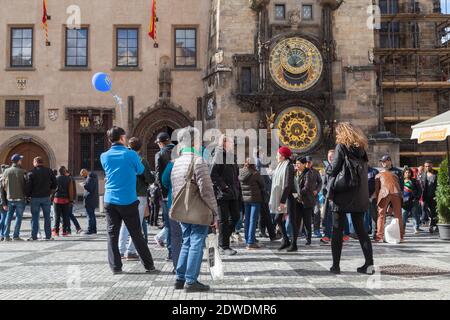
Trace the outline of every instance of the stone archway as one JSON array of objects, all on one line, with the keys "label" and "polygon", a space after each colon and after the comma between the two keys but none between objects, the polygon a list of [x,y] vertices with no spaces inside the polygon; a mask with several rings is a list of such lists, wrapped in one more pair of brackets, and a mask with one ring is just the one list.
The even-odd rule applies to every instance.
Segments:
[{"label": "stone archway", "polygon": [[9,164],[11,155],[15,153],[19,153],[25,156],[23,163],[24,168],[28,170],[32,168],[32,158],[40,155],[43,159],[45,165],[51,168],[56,168],[56,158],[54,153],[52,149],[49,144],[40,138],[33,135],[21,134],[12,137],[0,145],[0,162]]},{"label": "stone archway", "polygon": [[194,119],[190,116],[189,112],[184,111],[181,107],[177,107],[173,105],[157,105],[156,107],[150,108],[145,112],[141,113],[136,123],[137,123],[133,131],[133,136],[140,138],[143,143],[142,152],[143,156],[147,158],[152,169],[154,168],[154,156],[159,149],[157,145],[154,142],[158,133],[164,131],[168,132],[170,135],[174,130],[193,125]]}]

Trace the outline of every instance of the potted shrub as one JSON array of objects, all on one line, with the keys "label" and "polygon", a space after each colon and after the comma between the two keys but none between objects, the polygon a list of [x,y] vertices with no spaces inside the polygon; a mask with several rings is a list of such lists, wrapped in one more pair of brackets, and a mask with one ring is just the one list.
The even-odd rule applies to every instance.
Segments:
[{"label": "potted shrub", "polygon": [[438,185],[436,195],[437,209],[439,220],[438,228],[441,240],[450,240],[450,189],[449,180],[448,159],[441,163],[440,168],[438,175]]}]

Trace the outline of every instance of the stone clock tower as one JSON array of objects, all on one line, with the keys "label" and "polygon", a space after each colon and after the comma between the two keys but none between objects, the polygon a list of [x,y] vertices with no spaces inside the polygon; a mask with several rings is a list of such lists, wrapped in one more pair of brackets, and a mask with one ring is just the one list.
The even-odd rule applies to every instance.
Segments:
[{"label": "stone clock tower", "polygon": [[374,46],[374,34],[367,24],[369,17],[367,13],[372,4],[372,0],[325,0],[315,1],[287,0],[283,2],[266,0],[212,0],[210,15],[210,25],[207,74],[204,79],[206,92],[203,102],[203,113],[206,127],[229,128],[277,128],[279,144],[289,146],[297,154],[310,154],[323,159],[328,149],[334,146],[334,127],[337,121],[351,121],[362,127],[369,136],[378,131],[375,70],[370,57]]}]

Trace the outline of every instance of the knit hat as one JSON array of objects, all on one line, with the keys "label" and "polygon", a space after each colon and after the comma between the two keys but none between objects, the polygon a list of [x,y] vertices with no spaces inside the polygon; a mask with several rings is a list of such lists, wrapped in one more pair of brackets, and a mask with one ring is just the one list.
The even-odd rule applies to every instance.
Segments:
[{"label": "knit hat", "polygon": [[278,149],[278,153],[287,159],[291,157],[292,153],[290,149],[288,147],[284,146],[283,146]]}]

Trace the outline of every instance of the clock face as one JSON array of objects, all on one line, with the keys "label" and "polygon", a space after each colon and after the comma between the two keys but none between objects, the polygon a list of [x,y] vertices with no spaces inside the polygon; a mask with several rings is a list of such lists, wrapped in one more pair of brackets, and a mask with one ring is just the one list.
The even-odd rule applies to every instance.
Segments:
[{"label": "clock face", "polygon": [[283,111],[277,118],[275,128],[279,130],[277,132],[280,143],[290,148],[295,152],[299,153],[303,153],[307,152],[316,146],[320,142],[321,132],[321,127],[319,119],[310,109],[299,107],[292,107]]},{"label": "clock face", "polygon": [[284,89],[291,91],[304,91],[309,89],[315,85],[320,78],[323,70],[323,61],[320,52],[316,46],[306,39],[296,37],[282,40],[272,49],[269,60],[270,68],[270,72],[273,79],[278,85]]}]

